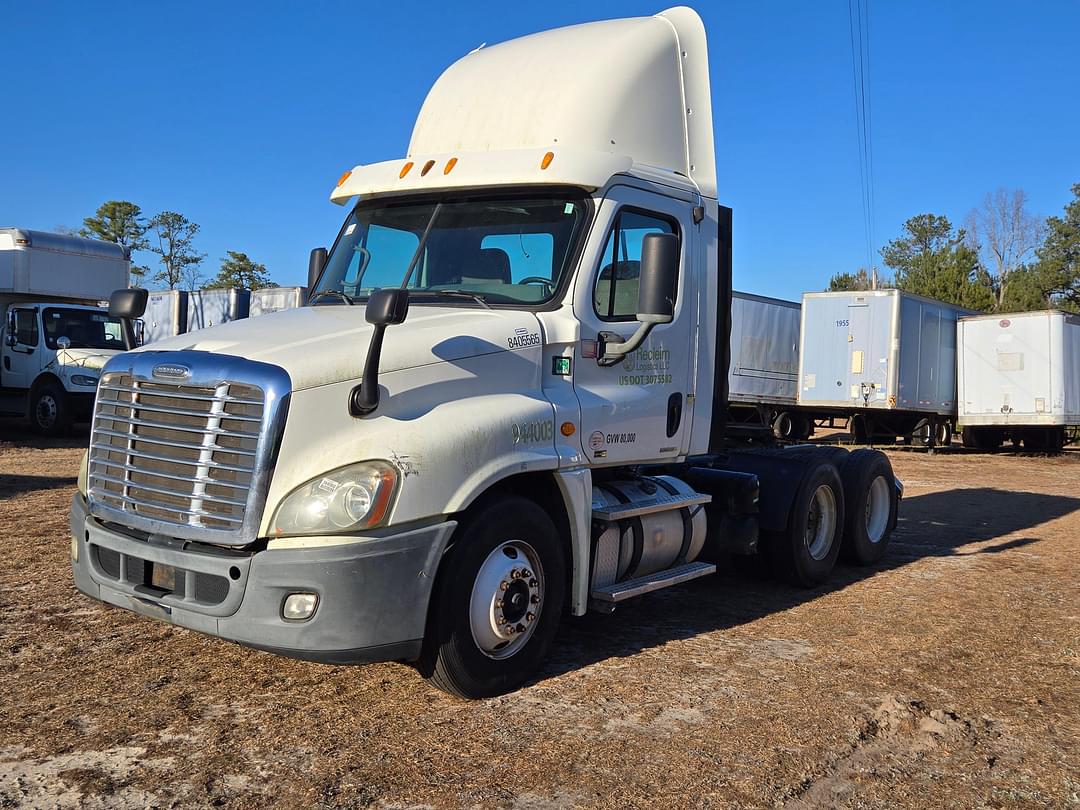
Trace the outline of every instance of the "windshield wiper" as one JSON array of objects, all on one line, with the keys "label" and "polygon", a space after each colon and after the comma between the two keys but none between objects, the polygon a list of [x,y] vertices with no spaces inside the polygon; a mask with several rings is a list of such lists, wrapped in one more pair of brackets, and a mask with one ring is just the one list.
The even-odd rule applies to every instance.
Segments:
[{"label": "windshield wiper", "polygon": [[492,309],[491,306],[481,294],[473,292],[454,290],[419,290],[415,291],[410,291],[410,297],[414,297],[422,295],[433,296],[463,297],[471,299],[487,309]]},{"label": "windshield wiper", "polygon": [[308,304],[313,303],[323,297],[328,296],[335,296],[349,305],[354,305],[354,299],[340,290],[334,289],[328,289],[317,292],[309,298]]}]

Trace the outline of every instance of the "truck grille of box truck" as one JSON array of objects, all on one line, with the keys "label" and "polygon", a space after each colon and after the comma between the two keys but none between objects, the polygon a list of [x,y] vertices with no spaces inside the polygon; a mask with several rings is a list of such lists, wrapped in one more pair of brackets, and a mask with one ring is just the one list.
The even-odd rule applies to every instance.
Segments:
[{"label": "truck grille of box truck", "polygon": [[141,380],[128,373],[107,373],[100,381],[95,409],[88,469],[88,493],[92,506],[106,508],[108,518],[122,522],[125,515],[136,519],[130,525],[184,537],[226,542],[247,533],[242,531],[255,477],[265,403],[263,389],[252,384],[228,381],[205,387],[169,384]]}]

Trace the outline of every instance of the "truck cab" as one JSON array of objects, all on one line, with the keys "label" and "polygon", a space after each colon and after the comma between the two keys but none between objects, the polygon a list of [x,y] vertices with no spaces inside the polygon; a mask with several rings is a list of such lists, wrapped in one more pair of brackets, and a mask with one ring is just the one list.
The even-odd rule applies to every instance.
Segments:
[{"label": "truck cab", "polygon": [[28,417],[32,428],[43,434],[63,434],[74,420],[89,419],[101,367],[112,357],[125,349],[121,320],[110,315],[102,303],[115,289],[128,286],[129,259],[121,246],[83,238],[21,229],[0,227],[0,413]]},{"label": "truck cab", "polygon": [[72,560],[77,588],[100,601],[257,648],[330,663],[405,660],[452,694],[474,698],[515,689],[539,667],[565,614],[612,613],[622,601],[713,573],[724,555],[765,553],[779,576],[807,587],[825,582],[840,553],[867,565],[885,553],[901,491],[883,454],[817,448],[744,452],[726,442],[731,211],[718,204],[705,31],[695,12],[678,7],[652,17],[608,21],[546,32],[473,52],[442,74],[421,109],[406,157],[346,170],[330,196],[349,211],[330,249],[312,251],[307,306],[204,330],[119,355],[106,364],[99,383],[90,447],[71,510]]}]

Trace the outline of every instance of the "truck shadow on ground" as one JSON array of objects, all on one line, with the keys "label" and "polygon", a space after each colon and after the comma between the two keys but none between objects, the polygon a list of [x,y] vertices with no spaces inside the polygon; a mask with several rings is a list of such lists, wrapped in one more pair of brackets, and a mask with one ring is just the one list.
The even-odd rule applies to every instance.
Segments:
[{"label": "truck shadow on ground", "polygon": [[89,423],[75,425],[67,435],[53,437],[43,436],[32,432],[26,421],[13,417],[1,417],[0,422],[0,454],[4,449],[4,445],[10,445],[19,449],[57,449],[86,448],[89,442]]},{"label": "truck shadow on ground", "polygon": [[[980,488],[929,493],[905,499],[889,551],[876,565],[863,568],[838,564],[828,585],[804,591],[766,578],[740,573],[730,561],[719,562],[717,574],[620,604],[615,615],[591,614],[564,622],[539,681],[612,658],[625,657],[670,642],[742,625],[811,601],[887,571],[897,569],[925,558],[999,554],[1038,544],[1040,537],[1032,529],[1080,509],[1080,498]],[[1025,535],[988,546],[972,546],[1019,532]]]}]

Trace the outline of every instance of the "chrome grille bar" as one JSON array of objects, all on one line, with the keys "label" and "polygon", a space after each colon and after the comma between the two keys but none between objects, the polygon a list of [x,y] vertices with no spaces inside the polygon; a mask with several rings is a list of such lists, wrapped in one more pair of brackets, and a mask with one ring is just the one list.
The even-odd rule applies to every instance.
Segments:
[{"label": "chrome grille bar", "polygon": [[[226,545],[243,545],[255,539],[261,519],[272,461],[282,431],[291,383],[285,371],[269,364],[200,352],[146,352],[121,353],[106,365],[99,384],[91,434],[87,485],[91,513],[96,517],[151,533]],[[171,372],[168,379],[156,378],[153,373],[160,367]],[[178,378],[171,374],[177,367],[188,373]]]}]

